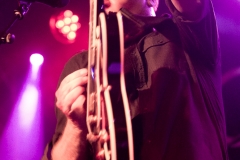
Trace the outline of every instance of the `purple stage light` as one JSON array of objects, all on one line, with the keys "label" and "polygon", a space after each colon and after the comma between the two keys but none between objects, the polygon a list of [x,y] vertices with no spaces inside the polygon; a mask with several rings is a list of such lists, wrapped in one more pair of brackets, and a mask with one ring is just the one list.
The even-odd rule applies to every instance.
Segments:
[{"label": "purple stage light", "polygon": [[41,54],[35,53],[30,56],[30,61],[33,66],[38,66],[42,65],[42,64],[44,60],[43,56]]},{"label": "purple stage light", "polygon": [[[39,88],[39,81],[40,75],[39,71],[41,66],[43,62],[43,56],[37,53],[31,55],[30,59],[31,65],[28,75],[24,84],[18,100],[16,104],[12,114],[5,129],[0,138],[0,159],[23,159],[25,160],[40,159],[43,152],[43,139],[42,135],[43,130],[42,123],[41,103],[40,99],[41,91]],[[33,148],[38,148],[34,150]]]},{"label": "purple stage light", "polygon": [[21,100],[19,106],[19,117],[20,127],[26,129],[24,130],[29,130],[29,128],[31,128],[33,124],[32,124],[34,121],[35,116],[36,118],[37,111],[36,111],[38,106],[39,100],[39,93],[36,87],[37,86],[35,86],[31,84],[27,84],[26,88],[25,88],[24,92],[21,97]]},{"label": "purple stage light", "polygon": [[39,69],[42,64],[44,60],[43,56],[42,55],[38,53],[35,53],[31,55],[30,58],[30,62],[32,65],[31,79],[34,80],[36,80],[38,76]]},{"label": "purple stage light", "polygon": [[[43,142],[42,131],[43,133],[42,127],[41,110],[41,106],[39,97],[40,95],[40,91],[38,88],[38,84],[31,79],[27,79],[12,114],[6,127],[0,139],[0,148],[1,152],[0,159],[23,159],[25,160],[40,159],[43,152]],[[33,148],[37,148],[34,151]]]}]

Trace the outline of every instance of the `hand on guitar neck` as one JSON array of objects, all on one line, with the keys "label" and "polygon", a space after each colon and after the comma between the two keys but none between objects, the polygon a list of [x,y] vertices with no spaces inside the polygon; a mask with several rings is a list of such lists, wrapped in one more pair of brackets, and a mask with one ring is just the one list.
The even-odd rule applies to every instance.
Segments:
[{"label": "hand on guitar neck", "polygon": [[80,144],[86,142],[86,123],[85,118],[86,120],[85,106],[86,94],[85,94],[87,82],[87,69],[83,68],[72,73],[65,77],[61,83],[56,93],[56,106],[66,115],[67,119],[65,130],[55,146],[52,151],[52,157],[54,160],[57,159],[65,160],[75,159],[81,155],[81,158],[85,159],[84,149],[82,149],[80,154],[78,148]]}]

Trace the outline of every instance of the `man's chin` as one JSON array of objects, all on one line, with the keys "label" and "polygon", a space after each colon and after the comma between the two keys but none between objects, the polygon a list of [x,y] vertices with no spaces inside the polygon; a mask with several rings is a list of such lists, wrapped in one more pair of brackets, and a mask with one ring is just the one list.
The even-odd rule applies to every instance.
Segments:
[{"label": "man's chin", "polygon": [[117,12],[121,9],[119,8],[115,8],[109,7],[105,7],[104,9],[107,14],[110,12]]}]

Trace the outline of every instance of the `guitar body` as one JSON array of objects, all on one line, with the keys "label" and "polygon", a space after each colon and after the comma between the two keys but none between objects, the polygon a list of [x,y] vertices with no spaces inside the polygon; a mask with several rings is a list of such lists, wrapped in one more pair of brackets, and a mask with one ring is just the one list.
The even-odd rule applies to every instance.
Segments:
[{"label": "guitar body", "polygon": [[[86,119],[88,130],[87,138],[93,146],[94,152],[96,159],[116,160],[118,156],[122,157],[123,154],[128,156],[130,160],[133,160],[133,144],[131,120],[125,84],[124,69],[124,36],[123,31],[122,16],[120,12],[116,13],[111,13],[107,16],[96,6],[100,6],[97,0],[90,0],[89,44],[88,73],[87,102],[87,114]],[[121,134],[117,137],[123,137],[122,139],[127,140],[127,144],[124,142],[119,143],[120,145],[116,142],[116,128],[115,124],[117,124],[117,128],[123,129],[127,128],[127,138]],[[123,148],[121,153],[117,153],[117,148]],[[128,147],[116,147],[123,144]],[[126,125],[123,125],[123,119],[125,119]],[[122,103],[118,101],[122,98]],[[128,149],[126,154],[125,148]],[[112,104],[116,105],[113,108]]]},{"label": "guitar body", "polygon": [[109,85],[111,86],[110,95],[112,104],[113,112],[115,127],[116,140],[117,158],[119,160],[125,160],[129,159],[128,140],[127,128],[126,123],[126,117],[125,115],[123,99],[121,91],[121,83],[120,79],[121,75],[121,60],[119,30],[118,22],[117,20],[116,13],[111,13],[111,11],[107,17],[106,16],[107,22],[107,29],[108,35],[107,33],[108,41],[108,67],[107,72],[108,70],[108,75]]}]

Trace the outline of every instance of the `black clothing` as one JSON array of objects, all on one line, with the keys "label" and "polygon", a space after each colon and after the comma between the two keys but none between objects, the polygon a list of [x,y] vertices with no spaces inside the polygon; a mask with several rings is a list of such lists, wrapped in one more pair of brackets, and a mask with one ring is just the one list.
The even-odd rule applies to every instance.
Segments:
[{"label": "black clothing", "polygon": [[[126,86],[128,94],[131,111],[135,146],[135,159],[138,160],[206,160],[227,160],[225,133],[225,122],[222,99],[221,86],[221,79],[220,58],[217,29],[213,10],[211,4],[207,14],[201,19],[197,21],[190,21],[183,18],[172,6],[169,1],[168,5],[173,15],[173,19],[164,21],[164,22],[154,27],[153,31],[145,35],[135,44],[130,45],[125,49],[126,61],[125,71],[126,73]],[[80,68],[87,67],[87,52],[75,55],[67,64],[61,76],[60,81],[69,74]],[[56,131],[51,144],[54,145],[64,129],[66,118],[57,108],[56,113],[58,120]],[[116,103],[117,108],[120,103]]]}]

